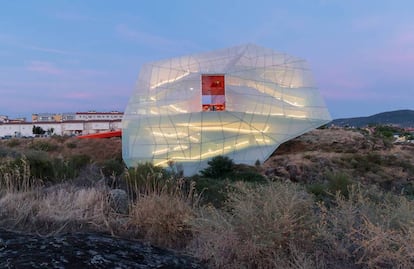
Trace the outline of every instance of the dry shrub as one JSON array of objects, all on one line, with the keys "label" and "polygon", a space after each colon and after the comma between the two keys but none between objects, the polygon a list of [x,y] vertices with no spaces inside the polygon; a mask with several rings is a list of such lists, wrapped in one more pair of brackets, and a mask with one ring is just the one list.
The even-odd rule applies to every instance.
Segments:
[{"label": "dry shrub", "polygon": [[[311,250],[314,233],[315,216],[312,207],[313,202],[311,197],[295,185],[286,183],[276,183],[254,187],[240,183],[235,186],[235,192],[229,194],[229,199],[227,203],[228,211],[223,212],[211,207],[203,210],[194,224],[197,233],[192,250],[197,257],[207,261],[213,268],[273,268],[281,266],[295,268],[311,268],[314,264],[307,254]],[[300,263],[302,267],[294,266]]]},{"label": "dry shrub", "polygon": [[0,215],[1,219],[0,223],[1,227],[18,228],[34,232],[47,233],[54,233],[62,231],[72,231],[89,229],[98,230],[110,230],[109,224],[113,221],[111,214],[107,193],[104,189],[92,188],[77,188],[70,186],[56,186],[51,189],[33,191],[29,192],[12,193],[8,193],[0,199]]},{"label": "dry shrub", "polygon": [[11,159],[3,159],[0,165],[0,198],[1,194],[10,193],[10,192],[14,193],[19,191],[24,192],[32,190],[40,185],[40,180],[34,180],[31,175],[30,166],[26,158],[22,158],[19,162],[17,162]]},{"label": "dry shrub", "polygon": [[36,213],[38,210],[36,201],[38,197],[35,191],[29,192],[9,192],[4,195],[0,198],[0,226],[8,228],[17,228],[28,227],[33,226],[33,222],[35,218]]},{"label": "dry shrub", "polygon": [[193,207],[180,197],[170,195],[166,193],[152,193],[141,197],[131,206],[129,219],[126,226],[129,234],[132,234],[139,238],[142,238],[158,246],[174,248],[182,248],[190,241],[191,237],[190,220],[194,219],[195,213]]},{"label": "dry shrub", "polygon": [[349,193],[349,200],[338,194],[335,200],[336,205],[329,209],[320,204],[321,215],[319,239],[321,243],[319,247],[329,257],[327,262],[332,264],[340,260],[349,265],[358,265],[364,268],[414,268],[414,202],[404,197],[382,192],[376,188],[363,189],[359,186],[354,186]]}]

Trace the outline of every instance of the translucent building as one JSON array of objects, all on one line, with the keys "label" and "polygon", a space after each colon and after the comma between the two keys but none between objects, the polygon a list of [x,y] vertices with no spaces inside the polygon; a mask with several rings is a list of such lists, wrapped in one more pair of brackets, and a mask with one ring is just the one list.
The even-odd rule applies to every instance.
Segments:
[{"label": "translucent building", "polygon": [[142,66],[136,87],[126,108],[123,120],[122,144],[124,161],[130,167],[145,162],[151,162],[155,165],[167,166],[171,161],[182,167],[185,175],[191,175],[206,167],[209,160],[213,157],[219,155],[227,156],[235,162],[253,165],[259,160],[262,164],[276,149],[282,143],[329,122],[331,118],[325,104],[313,82],[311,72],[305,60],[266,48],[250,44],[235,47],[148,63]]}]

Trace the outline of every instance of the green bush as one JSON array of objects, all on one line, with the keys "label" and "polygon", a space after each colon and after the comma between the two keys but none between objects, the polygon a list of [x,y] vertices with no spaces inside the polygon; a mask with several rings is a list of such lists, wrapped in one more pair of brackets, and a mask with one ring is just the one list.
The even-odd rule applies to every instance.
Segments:
[{"label": "green bush", "polygon": [[58,181],[61,180],[69,179],[73,179],[77,177],[80,173],[82,169],[86,167],[90,162],[90,157],[87,155],[81,154],[79,155],[74,155],[72,156],[67,160],[56,158],[52,160],[54,175],[54,179]]},{"label": "green bush", "polygon": [[[30,151],[26,153],[26,157],[29,167],[30,165],[30,170],[31,176],[37,179],[40,179],[44,181],[49,181],[54,180],[54,166],[52,165],[52,161],[46,152],[40,151]],[[19,158],[20,159],[16,159],[16,163],[22,162],[23,161]]]},{"label": "green bush", "polygon": [[350,180],[349,176],[343,173],[331,173],[327,175],[328,182],[327,187],[329,191],[330,192],[334,194],[338,192],[340,192],[344,197],[348,198],[349,194],[349,188],[354,182]]},{"label": "green bush", "polygon": [[322,183],[314,183],[307,186],[307,191],[315,195],[317,200],[326,201],[330,201],[338,193],[345,198],[349,198],[349,189],[354,183],[347,174],[341,173],[328,173],[326,176],[326,182]]},{"label": "green bush", "polygon": [[194,176],[189,179],[195,183],[195,187],[196,191],[200,194],[200,202],[205,205],[209,204],[215,206],[213,207],[219,208],[223,206],[228,197],[229,190],[232,189],[230,180],[218,180],[210,178],[203,178],[198,176]]},{"label": "green bush", "polygon": [[209,178],[217,179],[221,179],[225,178],[228,174],[232,172],[234,164],[234,163],[229,157],[225,156],[216,156],[211,159],[208,163],[209,166],[200,172],[201,176]]},{"label": "green bush", "polygon": [[102,172],[105,177],[115,176],[119,176],[122,175],[125,170],[125,166],[123,162],[117,159],[110,159],[105,161],[101,164],[102,170]]},{"label": "green bush", "polygon": [[123,174],[123,178],[126,183],[130,197],[136,198],[140,194],[148,192],[153,192],[161,186],[165,186],[165,182],[168,177],[168,173],[162,168],[158,166],[154,166],[151,162],[147,162],[136,165],[136,167],[130,168]]}]

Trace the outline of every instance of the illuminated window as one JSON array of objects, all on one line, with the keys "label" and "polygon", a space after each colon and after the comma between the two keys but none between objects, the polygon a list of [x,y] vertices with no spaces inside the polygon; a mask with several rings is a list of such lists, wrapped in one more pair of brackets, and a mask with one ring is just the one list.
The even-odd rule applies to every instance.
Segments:
[{"label": "illuminated window", "polygon": [[225,111],[225,82],[224,75],[202,75],[202,111]]}]

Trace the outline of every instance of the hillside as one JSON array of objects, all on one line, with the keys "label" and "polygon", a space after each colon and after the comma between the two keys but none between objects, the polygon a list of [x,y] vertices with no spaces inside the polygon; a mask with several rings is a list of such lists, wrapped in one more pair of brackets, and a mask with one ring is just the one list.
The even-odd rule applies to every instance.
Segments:
[{"label": "hillside", "polygon": [[414,110],[396,110],[398,111],[385,112],[366,117],[345,118],[337,119],[333,120],[330,124],[341,127],[349,126],[350,127],[364,127],[370,125],[393,125],[398,126],[404,128],[410,127],[414,127]]},{"label": "hillside", "polygon": [[263,173],[268,177],[275,180],[287,180],[304,183],[317,183],[326,182],[335,177],[339,176],[355,183],[370,184],[375,184],[387,190],[410,192],[414,190],[412,182],[414,178],[414,144],[410,143],[402,144],[393,144],[390,140],[361,131],[341,129],[325,129],[323,130],[314,130],[281,145],[269,159],[263,165]]}]

